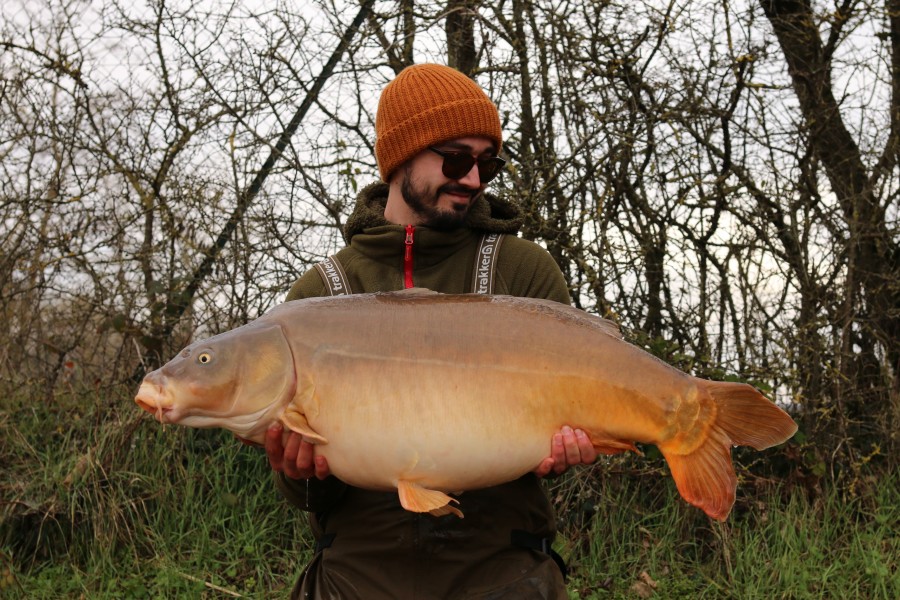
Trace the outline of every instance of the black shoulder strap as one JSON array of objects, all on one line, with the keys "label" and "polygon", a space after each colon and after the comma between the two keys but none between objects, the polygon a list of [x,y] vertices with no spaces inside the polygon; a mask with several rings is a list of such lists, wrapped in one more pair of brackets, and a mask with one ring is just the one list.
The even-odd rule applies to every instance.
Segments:
[{"label": "black shoulder strap", "polygon": [[472,293],[485,294],[492,294],[494,290],[496,263],[497,255],[505,234],[491,233],[486,233],[481,238],[476,255],[473,278],[472,289]]},{"label": "black shoulder strap", "polygon": [[344,295],[353,293],[350,287],[349,282],[342,266],[336,256],[331,256],[315,266],[331,296]]}]

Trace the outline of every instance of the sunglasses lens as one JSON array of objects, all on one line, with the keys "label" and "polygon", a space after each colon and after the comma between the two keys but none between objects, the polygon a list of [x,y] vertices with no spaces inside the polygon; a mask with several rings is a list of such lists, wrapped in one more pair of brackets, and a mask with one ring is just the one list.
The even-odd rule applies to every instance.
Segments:
[{"label": "sunglasses lens", "polygon": [[464,153],[449,153],[444,156],[442,170],[444,175],[449,178],[454,179],[459,179],[466,176],[476,163],[476,159],[471,155]]},{"label": "sunglasses lens", "polygon": [[505,162],[501,159],[497,157],[492,158],[478,163],[480,181],[483,183],[487,183],[494,179],[499,173]]},{"label": "sunglasses lens", "polygon": [[466,176],[477,162],[480,182],[486,184],[495,178],[505,164],[505,160],[496,156],[480,160],[467,153],[461,152],[444,152],[434,148],[428,148],[443,157],[442,171],[445,176],[452,179],[460,179]]}]

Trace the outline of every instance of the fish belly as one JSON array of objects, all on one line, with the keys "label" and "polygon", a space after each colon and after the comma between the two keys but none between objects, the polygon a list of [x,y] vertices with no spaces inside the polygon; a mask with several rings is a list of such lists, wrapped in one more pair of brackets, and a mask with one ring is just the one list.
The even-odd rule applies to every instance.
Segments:
[{"label": "fish belly", "polygon": [[335,349],[319,350],[310,370],[315,390],[304,409],[311,427],[329,441],[317,451],[328,459],[332,472],[355,486],[376,489],[395,489],[399,480],[413,481],[431,489],[454,491],[482,488],[512,480],[535,468],[549,454],[552,435],[565,425],[587,430],[595,444],[604,440],[651,441],[659,430],[660,416],[648,415],[648,403],[632,401],[633,391],[610,385],[595,369],[587,373],[555,363],[552,356],[526,362],[512,346],[504,344],[494,349],[492,361],[460,361],[455,357],[431,355],[423,348],[418,356],[375,356]]}]

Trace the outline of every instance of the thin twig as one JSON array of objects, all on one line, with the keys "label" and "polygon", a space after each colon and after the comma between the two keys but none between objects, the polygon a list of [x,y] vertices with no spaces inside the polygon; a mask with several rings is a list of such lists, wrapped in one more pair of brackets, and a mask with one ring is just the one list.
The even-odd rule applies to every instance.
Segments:
[{"label": "thin twig", "polygon": [[201,583],[205,586],[213,590],[238,598],[244,597],[239,593],[216,585],[209,582],[185,573],[177,572],[177,574],[186,579],[194,582]]}]

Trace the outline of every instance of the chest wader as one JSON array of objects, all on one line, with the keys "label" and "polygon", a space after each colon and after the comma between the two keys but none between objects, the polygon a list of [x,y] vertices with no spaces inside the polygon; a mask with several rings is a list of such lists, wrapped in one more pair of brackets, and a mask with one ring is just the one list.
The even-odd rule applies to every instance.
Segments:
[{"label": "chest wader", "polygon": [[[495,593],[477,594],[477,598],[494,599],[512,598],[511,594],[518,598],[557,598],[553,581],[567,576],[568,569],[562,557],[551,547],[552,539],[526,530],[509,529],[509,547],[524,548],[545,556],[549,556],[558,568],[559,575],[540,567],[535,569],[532,577]],[[346,580],[336,589],[317,589],[316,578],[310,570],[317,569],[322,552],[333,544],[337,534],[324,532],[327,513],[316,513],[317,530],[314,559],[301,576],[290,597],[313,600],[337,597],[358,592],[358,597],[365,597],[363,592],[352,582]],[[495,288],[497,258],[504,234],[489,233],[482,236],[478,244],[470,289],[473,294],[492,294]],[[330,296],[346,295],[354,293],[344,270],[336,256],[331,256],[315,266],[327,288]],[[525,588],[517,588],[524,583]]]}]

